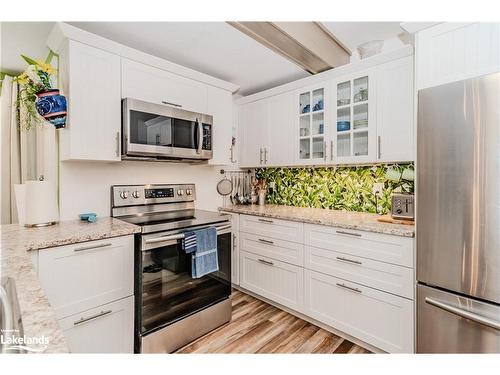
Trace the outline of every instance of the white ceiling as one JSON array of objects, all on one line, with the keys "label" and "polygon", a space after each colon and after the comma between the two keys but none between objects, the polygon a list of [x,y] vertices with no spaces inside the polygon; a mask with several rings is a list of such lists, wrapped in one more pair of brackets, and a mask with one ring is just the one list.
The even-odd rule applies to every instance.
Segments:
[{"label": "white ceiling", "polygon": [[344,44],[354,53],[355,53],[357,46],[363,43],[374,40],[384,40],[396,37],[396,36],[404,31],[400,26],[400,22],[321,22],[328,29]]},{"label": "white ceiling", "polygon": [[[75,26],[123,44],[233,83],[242,87],[238,93],[243,96],[308,76],[307,72],[224,22],[70,22]],[[36,58],[44,58],[47,52],[45,42],[53,22],[26,22],[8,23],[2,22],[2,54],[1,65],[3,69],[22,70],[25,65],[19,56],[22,52]],[[322,22],[332,33],[353,52],[353,58],[356,58],[356,48],[359,44],[376,39],[389,39],[394,38],[403,31],[397,22]]]}]

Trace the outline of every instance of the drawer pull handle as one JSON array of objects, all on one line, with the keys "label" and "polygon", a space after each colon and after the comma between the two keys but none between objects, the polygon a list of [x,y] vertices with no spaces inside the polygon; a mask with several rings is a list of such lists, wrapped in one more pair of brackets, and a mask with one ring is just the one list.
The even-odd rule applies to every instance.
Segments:
[{"label": "drawer pull handle", "polygon": [[362,291],[360,289],[347,286],[347,285],[340,283],[336,283],[337,286],[341,288],[346,289],[353,292],[358,293],[362,293]]},{"label": "drawer pull handle", "polygon": [[263,219],[258,219],[259,222],[269,223],[273,223],[273,220]]},{"label": "drawer pull handle", "polygon": [[341,231],[337,230],[336,233],[340,234],[354,236],[359,237],[363,236],[361,234],[348,232],[344,231]]},{"label": "drawer pull handle", "polygon": [[342,257],[338,257],[337,255],[336,259],[343,261],[349,262],[352,263],[361,265],[362,263],[361,261],[350,259]]},{"label": "drawer pull handle", "polygon": [[269,240],[259,238],[258,241],[266,244],[270,244],[270,245],[274,244],[274,242]]},{"label": "drawer pull handle", "polygon": [[101,312],[86,318],[82,317],[81,319],[74,322],[74,324],[75,326],[89,321],[95,319],[108,315],[113,312],[112,311],[112,310],[103,311],[105,310],[101,311]]},{"label": "drawer pull handle", "polygon": [[270,266],[273,266],[274,264],[273,262],[267,261],[263,259],[258,259],[259,262]]},{"label": "drawer pull handle", "polygon": [[94,245],[83,247],[78,248],[74,249],[74,252],[78,252],[83,251],[95,249],[112,246],[112,243],[104,243],[102,244]]}]

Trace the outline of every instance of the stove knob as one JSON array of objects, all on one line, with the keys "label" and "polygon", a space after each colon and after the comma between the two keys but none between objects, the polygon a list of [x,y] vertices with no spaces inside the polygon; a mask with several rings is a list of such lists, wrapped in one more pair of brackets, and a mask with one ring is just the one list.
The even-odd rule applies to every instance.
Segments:
[{"label": "stove knob", "polygon": [[187,189],[186,192],[187,195],[192,195],[192,190],[191,189]]},{"label": "stove knob", "polygon": [[140,192],[137,190],[133,192],[132,195],[133,197],[137,199],[138,198],[140,198]]},{"label": "stove knob", "polygon": [[128,193],[127,191],[124,191],[120,192],[120,197],[123,199],[127,199],[128,197]]},{"label": "stove knob", "polygon": [[185,192],[181,189],[180,189],[177,191],[177,195],[182,196],[184,193]]}]

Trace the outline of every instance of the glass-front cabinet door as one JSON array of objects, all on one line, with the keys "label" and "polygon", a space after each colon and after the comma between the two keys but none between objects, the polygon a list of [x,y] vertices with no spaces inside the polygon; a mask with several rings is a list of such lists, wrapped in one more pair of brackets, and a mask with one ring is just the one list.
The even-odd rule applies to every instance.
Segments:
[{"label": "glass-front cabinet door", "polygon": [[375,108],[376,104],[375,97],[375,76],[372,69],[361,72],[334,80],[333,88],[334,106],[335,108],[333,116],[334,120],[331,129],[331,159],[337,163],[355,163],[375,161],[376,153],[376,149]]},{"label": "glass-front cabinet door", "polygon": [[298,141],[296,144],[296,156],[298,164],[322,164],[326,162],[327,158],[327,132],[328,128],[327,123],[327,109],[324,104],[327,103],[328,89],[325,85],[304,88],[297,91],[298,103],[296,107],[296,115],[298,119],[298,127],[296,137]]}]

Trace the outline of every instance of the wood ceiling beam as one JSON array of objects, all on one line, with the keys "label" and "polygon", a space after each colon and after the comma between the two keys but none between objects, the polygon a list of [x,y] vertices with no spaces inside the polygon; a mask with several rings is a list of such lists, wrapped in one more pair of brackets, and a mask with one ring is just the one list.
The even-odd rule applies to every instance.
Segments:
[{"label": "wood ceiling beam", "polygon": [[318,22],[227,22],[232,26],[277,53],[298,65],[310,73],[314,74],[349,63],[351,52],[339,41],[322,25]]}]

